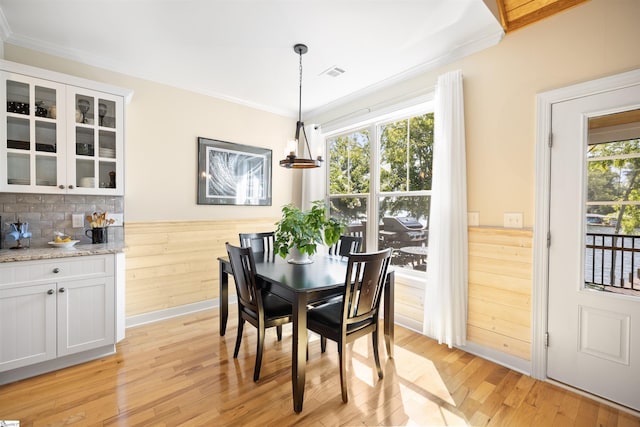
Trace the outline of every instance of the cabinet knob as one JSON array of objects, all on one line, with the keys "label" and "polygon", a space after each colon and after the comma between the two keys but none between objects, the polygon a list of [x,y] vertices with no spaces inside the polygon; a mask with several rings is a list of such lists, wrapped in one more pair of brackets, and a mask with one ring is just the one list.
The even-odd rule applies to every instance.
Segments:
[{"label": "cabinet knob", "polygon": [[73,185],[69,185],[68,187],[69,189],[73,189],[75,187]]},{"label": "cabinet knob", "polygon": [[56,268],[53,269],[53,273],[57,274],[58,273],[60,272],[60,269],[56,267]]},{"label": "cabinet knob", "polygon": [[54,294],[54,290],[53,289],[49,289],[47,292],[48,295],[50,295]]},{"label": "cabinet knob", "polygon": [[61,293],[64,293],[65,292],[65,288],[63,287],[59,289],[60,294]]},{"label": "cabinet knob", "polygon": [[61,184],[62,185],[57,186],[60,188],[58,189],[64,189],[65,187],[65,186]]}]

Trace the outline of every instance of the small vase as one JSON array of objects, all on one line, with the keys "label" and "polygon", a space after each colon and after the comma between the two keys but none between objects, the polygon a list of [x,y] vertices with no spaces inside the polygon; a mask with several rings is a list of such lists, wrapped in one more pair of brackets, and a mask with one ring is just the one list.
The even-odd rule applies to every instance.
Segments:
[{"label": "small vase", "polygon": [[293,264],[306,264],[313,263],[313,260],[308,254],[300,252],[298,248],[294,246],[290,249],[289,253],[289,257],[287,262]]}]

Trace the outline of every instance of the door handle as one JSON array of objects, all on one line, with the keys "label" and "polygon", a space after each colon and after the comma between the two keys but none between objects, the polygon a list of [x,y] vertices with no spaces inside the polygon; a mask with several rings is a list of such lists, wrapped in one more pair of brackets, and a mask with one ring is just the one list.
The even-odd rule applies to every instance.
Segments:
[{"label": "door handle", "polygon": [[61,293],[64,293],[65,292],[65,288],[63,287],[59,289],[60,294]]}]

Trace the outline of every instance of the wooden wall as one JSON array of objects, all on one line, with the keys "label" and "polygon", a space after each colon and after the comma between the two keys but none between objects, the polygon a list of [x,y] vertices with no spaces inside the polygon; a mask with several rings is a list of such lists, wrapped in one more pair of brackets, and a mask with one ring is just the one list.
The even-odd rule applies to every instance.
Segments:
[{"label": "wooden wall", "polygon": [[[531,343],[531,301],[532,279],[532,231],[528,230],[480,227],[470,227],[469,232],[469,266],[468,333],[467,338],[470,342],[530,361]],[[396,320],[409,327],[421,331],[423,322],[424,300],[424,284],[408,277],[396,275]]]},{"label": "wooden wall", "polygon": [[[217,257],[226,255],[224,243],[228,241],[237,244],[239,231],[252,232],[273,230],[276,219],[134,223],[127,223],[125,231],[126,255],[126,313],[127,317],[218,298],[218,270]],[[469,273],[468,340],[473,342],[526,360],[530,360],[531,330],[532,231],[496,228],[475,227],[469,229]],[[422,323],[424,284],[398,276],[396,283],[396,320],[420,331]]]},{"label": "wooden wall", "polygon": [[239,244],[238,232],[253,232],[274,230],[276,219],[227,220],[223,221],[188,221],[137,223],[125,223],[126,278],[126,317],[213,299],[218,297],[218,257],[226,255],[225,242]]},{"label": "wooden wall", "polygon": [[469,229],[469,276],[467,340],[530,361],[531,347],[531,303],[532,281],[532,244],[533,234],[531,230],[476,227]]}]

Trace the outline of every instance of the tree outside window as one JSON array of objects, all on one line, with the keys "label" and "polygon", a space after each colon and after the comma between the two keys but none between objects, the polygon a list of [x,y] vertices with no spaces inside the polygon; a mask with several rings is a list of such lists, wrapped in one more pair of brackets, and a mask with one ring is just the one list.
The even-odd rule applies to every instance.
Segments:
[{"label": "tree outside window", "polygon": [[[370,124],[366,127],[326,138],[329,155],[329,190],[330,214],[349,224],[348,232],[365,236],[373,232],[377,239],[367,239],[369,243],[374,242],[379,249],[390,247],[394,248],[393,265],[418,270],[426,270],[428,238],[428,225],[433,157],[433,113],[426,113],[405,118]],[[401,232],[386,225],[392,218],[401,218],[403,224],[413,218],[413,227],[410,232]],[[375,223],[369,224],[369,206],[377,206]],[[377,174],[373,180],[371,174]]]}]

